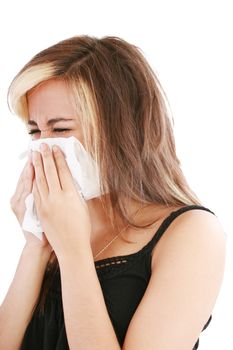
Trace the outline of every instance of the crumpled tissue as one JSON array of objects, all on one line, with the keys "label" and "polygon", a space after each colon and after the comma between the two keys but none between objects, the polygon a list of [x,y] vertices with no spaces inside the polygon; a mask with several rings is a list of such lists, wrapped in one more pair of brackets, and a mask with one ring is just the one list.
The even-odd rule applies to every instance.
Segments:
[{"label": "crumpled tissue", "polygon": [[[19,158],[23,158],[31,150],[41,151],[39,148],[41,143],[45,143],[49,145],[50,149],[54,145],[58,145],[64,153],[67,164],[71,172],[76,188],[84,200],[88,200],[102,195],[100,189],[99,176],[99,172],[97,164],[91,156],[85,149],[78,139],[72,136],[67,138],[62,137],[54,138],[47,138],[35,140],[30,140],[28,147],[28,151],[23,152]],[[25,199],[26,209],[22,225],[22,229],[32,233],[42,240],[42,235],[43,231],[39,220],[36,211],[33,195],[31,192]]]}]

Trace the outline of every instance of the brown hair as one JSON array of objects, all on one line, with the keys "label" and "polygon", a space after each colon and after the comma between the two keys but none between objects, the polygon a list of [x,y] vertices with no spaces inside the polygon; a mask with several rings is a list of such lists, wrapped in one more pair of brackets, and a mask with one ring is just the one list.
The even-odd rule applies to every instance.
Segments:
[{"label": "brown hair", "polygon": [[[101,38],[86,36],[77,36],[58,43],[42,51],[32,58],[15,77],[9,89],[9,105],[12,111],[19,115],[25,122],[28,120],[27,93],[37,85],[52,78],[63,79],[71,87],[77,102],[77,106],[81,111],[81,123],[84,135],[84,146],[98,164],[100,172],[100,183],[102,191],[110,194],[110,201],[106,202],[105,196],[101,197],[104,206],[109,213],[111,222],[115,223],[115,212],[121,217],[124,223],[137,228],[149,227],[152,223],[142,226],[138,225],[127,216],[125,198],[130,198],[144,204],[159,204],[167,206],[180,206],[201,203],[188,185],[181,169],[179,159],[177,158],[171,120],[171,114],[166,96],[156,75],[151,68],[138,47],[120,38],[108,36]],[[57,265],[56,260],[51,271],[55,272]]]}]

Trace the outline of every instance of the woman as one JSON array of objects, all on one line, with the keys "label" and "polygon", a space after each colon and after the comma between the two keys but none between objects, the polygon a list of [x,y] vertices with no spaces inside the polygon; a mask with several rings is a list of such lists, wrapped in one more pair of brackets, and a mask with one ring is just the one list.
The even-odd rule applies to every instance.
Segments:
[{"label": "woman", "polygon": [[165,96],[158,80],[138,48],[117,37],[105,37],[101,39],[87,36],[79,36],[62,41],[37,54],[16,76],[9,89],[9,102],[13,111],[21,117],[33,139],[76,136],[99,166],[102,195],[84,202],[77,191],[62,152],[57,146],[51,151],[46,143],[42,144],[41,152],[34,152],[23,171],[11,202],[12,208],[21,225],[25,210],[25,199],[29,193],[33,193],[37,212],[44,232],[42,242],[29,232],[24,231],[26,241],[15,276],[0,310],[1,349],[45,350],[84,349],[123,349],[128,350],[147,349],[180,350],[197,349],[199,334],[209,322],[223,276],[225,242],[223,229],[213,212],[203,206],[187,184],[176,155],[174,139]]}]

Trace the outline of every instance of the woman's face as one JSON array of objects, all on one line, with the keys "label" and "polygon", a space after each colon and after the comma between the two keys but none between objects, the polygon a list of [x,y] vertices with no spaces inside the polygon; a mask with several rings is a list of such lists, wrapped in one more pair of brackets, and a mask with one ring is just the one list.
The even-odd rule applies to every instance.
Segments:
[{"label": "woman's face", "polygon": [[75,136],[83,145],[83,136],[81,130],[81,126],[79,122],[79,118],[77,114],[77,110],[74,101],[73,94],[65,82],[61,80],[52,79],[43,83],[27,94],[29,116],[28,125],[28,131],[31,135],[32,139],[38,139],[52,137],[66,137]]}]

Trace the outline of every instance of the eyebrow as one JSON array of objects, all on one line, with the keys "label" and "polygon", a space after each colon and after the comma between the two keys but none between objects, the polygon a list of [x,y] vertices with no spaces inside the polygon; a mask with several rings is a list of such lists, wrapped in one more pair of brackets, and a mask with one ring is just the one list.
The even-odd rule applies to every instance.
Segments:
[{"label": "eyebrow", "polygon": [[[58,118],[53,118],[49,120],[48,119],[47,124],[48,126],[52,125],[60,121],[73,121],[74,119]],[[33,125],[37,126],[37,123],[35,121],[31,120],[29,120],[27,124],[29,125]]]}]

